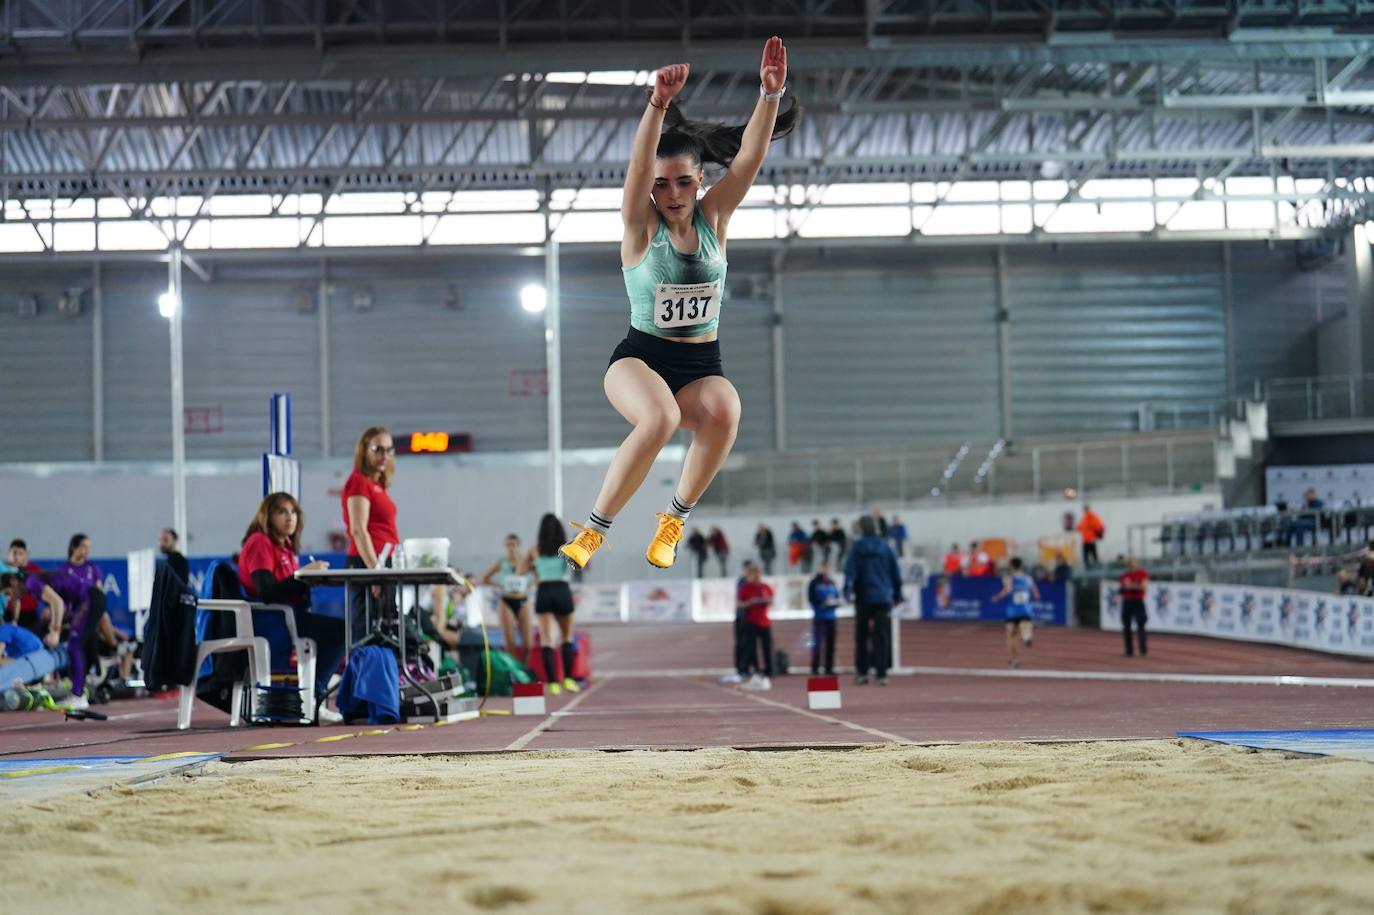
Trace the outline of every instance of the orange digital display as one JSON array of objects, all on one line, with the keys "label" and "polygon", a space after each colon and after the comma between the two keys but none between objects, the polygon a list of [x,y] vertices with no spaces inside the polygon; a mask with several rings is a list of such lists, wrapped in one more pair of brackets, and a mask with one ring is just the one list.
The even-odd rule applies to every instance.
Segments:
[{"label": "orange digital display", "polygon": [[450,440],[449,432],[417,432],[411,434],[410,443],[410,453],[444,453],[449,450]]},{"label": "orange digital display", "polygon": [[398,454],[425,455],[464,453],[472,451],[472,437],[470,433],[462,432],[422,431],[409,433],[400,433],[395,436]]}]

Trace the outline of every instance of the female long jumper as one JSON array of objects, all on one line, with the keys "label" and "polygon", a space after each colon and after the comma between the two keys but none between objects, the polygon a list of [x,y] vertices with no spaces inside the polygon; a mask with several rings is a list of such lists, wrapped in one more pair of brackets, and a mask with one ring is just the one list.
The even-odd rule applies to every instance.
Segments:
[{"label": "female long jumper", "polygon": [[[799,114],[795,103],[779,115],[786,79],[786,50],[780,38],[772,37],[765,43],[760,70],[760,97],[747,126],[725,126],[688,121],[674,102],[686,83],[690,65],[677,64],[661,68],[636,132],[622,199],[622,269],[630,304],[630,330],[613,352],[603,385],[610,403],[634,427],[616,452],[586,525],[559,553],[580,570],[605,541],[615,517],[641,485],[662,448],[680,427],[694,433],[675,493],[659,520],[645,556],[654,567],[667,568],[673,564],[686,519],[725,461],[736,437],[741,400],[722,368],[717,334],[726,274],[726,239],[729,220],[755,181],[771,141],[791,131]],[[727,166],[725,174],[699,199],[706,163]]]}]

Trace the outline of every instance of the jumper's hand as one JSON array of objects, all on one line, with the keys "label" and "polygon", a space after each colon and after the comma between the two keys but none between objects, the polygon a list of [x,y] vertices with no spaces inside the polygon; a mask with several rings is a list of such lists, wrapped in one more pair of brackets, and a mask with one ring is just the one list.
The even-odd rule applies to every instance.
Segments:
[{"label": "jumper's hand", "polygon": [[656,71],[653,95],[662,106],[666,106],[671,100],[677,96],[685,85],[691,65],[685,63],[666,66]]},{"label": "jumper's hand", "polygon": [[776,92],[783,88],[786,82],[787,72],[787,60],[786,49],[781,39],[774,35],[765,44],[760,69],[760,83],[764,91],[771,94]]}]

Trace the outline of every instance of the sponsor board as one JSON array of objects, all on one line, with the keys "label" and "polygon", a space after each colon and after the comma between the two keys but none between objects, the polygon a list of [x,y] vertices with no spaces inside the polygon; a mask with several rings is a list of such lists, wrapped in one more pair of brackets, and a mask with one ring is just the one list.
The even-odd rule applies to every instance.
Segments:
[{"label": "sponsor board", "polygon": [[[1294,590],[1247,586],[1162,582],[1148,584],[1146,599],[1148,628],[1152,631],[1200,635],[1259,642],[1345,654],[1374,657],[1374,599]],[[1118,630],[1121,626],[1119,593],[1115,583],[1103,581],[1101,591],[1101,628]]]}]

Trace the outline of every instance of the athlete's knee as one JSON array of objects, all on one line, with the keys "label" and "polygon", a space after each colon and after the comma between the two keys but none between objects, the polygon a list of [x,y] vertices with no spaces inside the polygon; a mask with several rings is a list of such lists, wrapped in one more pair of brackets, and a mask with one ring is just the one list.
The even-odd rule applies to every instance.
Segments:
[{"label": "athlete's knee", "polygon": [[738,398],[733,396],[727,397],[723,396],[702,400],[698,414],[698,427],[705,426],[715,430],[735,430],[738,426],[741,410]]},{"label": "athlete's knee", "polygon": [[640,419],[636,424],[636,430],[655,439],[666,443],[678,429],[681,423],[681,412],[675,403],[670,403],[653,411]]}]

